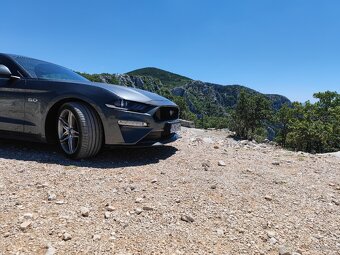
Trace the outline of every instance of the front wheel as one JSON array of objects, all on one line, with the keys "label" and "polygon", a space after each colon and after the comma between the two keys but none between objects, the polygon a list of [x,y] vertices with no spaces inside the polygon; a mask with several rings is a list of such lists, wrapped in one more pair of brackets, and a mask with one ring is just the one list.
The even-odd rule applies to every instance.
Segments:
[{"label": "front wheel", "polygon": [[57,127],[58,139],[61,148],[67,156],[76,159],[86,158],[95,156],[101,149],[103,142],[103,129],[99,118],[92,108],[83,103],[77,102],[69,102],[61,106],[58,115]]}]

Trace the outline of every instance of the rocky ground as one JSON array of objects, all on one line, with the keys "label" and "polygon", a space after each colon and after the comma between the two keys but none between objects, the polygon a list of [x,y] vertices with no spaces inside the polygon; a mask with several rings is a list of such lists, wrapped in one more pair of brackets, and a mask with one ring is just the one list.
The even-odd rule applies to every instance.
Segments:
[{"label": "rocky ground", "polygon": [[340,158],[333,155],[313,155],[287,151],[268,144],[256,144],[249,142],[239,142],[227,137],[227,133],[222,131],[206,131],[183,128],[182,139],[167,147],[143,149],[124,149],[106,150],[93,160],[77,161],[66,160],[53,146],[0,140],[0,254],[218,254],[328,254],[340,254]]}]

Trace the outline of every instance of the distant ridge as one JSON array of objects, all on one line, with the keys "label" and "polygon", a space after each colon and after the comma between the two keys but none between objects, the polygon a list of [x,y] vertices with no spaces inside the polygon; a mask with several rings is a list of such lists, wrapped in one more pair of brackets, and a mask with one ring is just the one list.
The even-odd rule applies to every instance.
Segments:
[{"label": "distant ridge", "polygon": [[[108,83],[131,87],[135,87],[157,93],[169,98],[181,106],[182,111],[188,111],[197,116],[204,115],[214,117],[222,117],[228,115],[228,109],[234,108],[236,104],[238,96],[242,89],[250,93],[261,94],[260,92],[241,85],[223,85],[200,81],[191,79],[191,78],[154,67],[147,67],[131,71],[125,74],[109,74],[105,73],[99,74],[92,74],[80,73],[85,77],[92,81]],[[270,94],[262,94],[272,102],[272,106],[274,110],[279,110],[284,103],[291,104],[290,100],[282,95]]]},{"label": "distant ridge", "polygon": [[129,72],[126,74],[133,76],[148,76],[156,78],[160,80],[164,85],[172,87],[181,86],[192,80],[190,78],[161,69],[153,67],[147,67],[145,68],[137,69]]}]

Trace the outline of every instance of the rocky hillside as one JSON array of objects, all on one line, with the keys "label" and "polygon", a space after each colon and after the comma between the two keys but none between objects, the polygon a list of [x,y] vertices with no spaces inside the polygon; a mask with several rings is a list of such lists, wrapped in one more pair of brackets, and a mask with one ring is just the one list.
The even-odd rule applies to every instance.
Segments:
[{"label": "rocky hillside", "polygon": [[[224,116],[228,108],[233,108],[236,103],[238,95],[242,89],[243,89],[251,93],[260,93],[244,86],[236,85],[222,85],[199,81],[193,80],[187,77],[176,74],[156,68],[144,68],[123,74],[90,74],[80,73],[85,77],[93,81],[102,82],[134,87],[143,89],[158,93],[167,97],[181,97],[192,113],[197,114],[195,115],[204,114],[210,116]],[[289,99],[280,95],[273,95],[269,94],[265,95],[272,103],[273,109],[277,110],[285,103],[290,103]]]},{"label": "rocky hillside", "polygon": [[150,254],[192,254],[285,255],[338,255],[340,235],[340,178],[339,171],[340,159],[331,154],[316,155],[287,151],[270,144],[259,144],[248,141],[236,141],[228,137],[229,133],[224,131],[207,131],[196,129],[182,129],[182,138],[169,146],[154,148],[105,150],[94,159],[81,161],[67,160],[54,146],[0,140],[0,254],[44,254],[48,255],[69,254],[115,254],[119,255]]},{"label": "rocky hillside", "polygon": [[148,67],[150,68],[143,68],[132,71],[127,73],[128,75],[135,76],[143,77],[144,76],[152,77],[161,81],[163,85],[164,85],[171,88],[183,86],[184,85],[193,80],[190,78],[173,73],[156,68]]}]

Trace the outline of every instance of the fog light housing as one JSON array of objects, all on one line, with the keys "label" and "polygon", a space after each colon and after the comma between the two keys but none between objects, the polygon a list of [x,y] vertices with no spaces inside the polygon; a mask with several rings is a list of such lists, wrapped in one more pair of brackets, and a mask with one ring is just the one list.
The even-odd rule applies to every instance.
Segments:
[{"label": "fog light housing", "polygon": [[145,122],[136,121],[122,120],[118,120],[118,124],[124,126],[142,127],[146,127],[149,125]]}]

